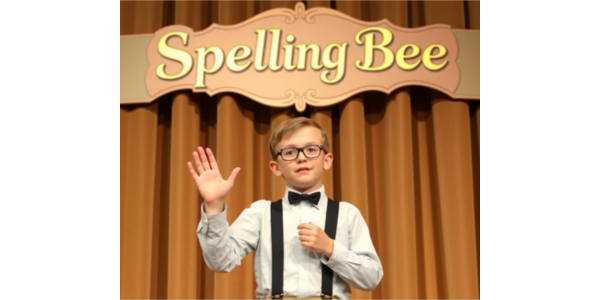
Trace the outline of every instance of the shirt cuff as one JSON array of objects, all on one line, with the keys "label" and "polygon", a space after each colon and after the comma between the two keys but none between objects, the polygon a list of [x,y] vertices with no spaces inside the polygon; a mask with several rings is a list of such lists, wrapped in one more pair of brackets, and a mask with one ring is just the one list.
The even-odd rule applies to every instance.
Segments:
[{"label": "shirt cuff", "polygon": [[223,203],[223,211],[217,214],[206,215],[205,210],[205,205],[203,202],[201,205],[201,218],[198,227],[197,231],[199,232],[206,233],[209,227],[213,230],[225,227],[227,227],[227,207],[226,203]]},{"label": "shirt cuff", "polygon": [[333,270],[335,270],[335,268],[339,263],[344,262],[345,258],[347,255],[348,249],[342,244],[334,240],[334,248],[331,256],[328,260],[324,254],[323,257],[322,255],[321,262],[329,267]]}]

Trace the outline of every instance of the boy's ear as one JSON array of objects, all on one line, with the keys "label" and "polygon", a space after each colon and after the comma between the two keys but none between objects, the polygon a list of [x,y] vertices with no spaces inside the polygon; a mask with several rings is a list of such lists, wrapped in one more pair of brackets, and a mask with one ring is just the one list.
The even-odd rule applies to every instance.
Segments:
[{"label": "boy's ear", "polygon": [[281,176],[282,174],[277,163],[274,161],[270,161],[269,163],[269,167],[273,173],[273,174],[277,176]]},{"label": "boy's ear", "polygon": [[324,156],[324,160],[323,169],[325,170],[329,170],[331,168],[333,160],[333,155],[332,153],[328,153]]}]

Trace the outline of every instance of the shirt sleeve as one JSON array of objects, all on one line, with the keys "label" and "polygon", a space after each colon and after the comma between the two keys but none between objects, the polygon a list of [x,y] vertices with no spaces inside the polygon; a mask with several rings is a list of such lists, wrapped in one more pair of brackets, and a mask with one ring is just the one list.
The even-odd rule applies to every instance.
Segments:
[{"label": "shirt sleeve", "polygon": [[197,234],[200,244],[205,262],[210,269],[216,272],[229,272],[241,264],[241,260],[252,251],[257,249],[260,233],[260,226],[262,215],[266,206],[271,202],[264,200],[260,200],[255,202],[248,208],[244,210],[231,226],[229,226],[226,218],[228,205],[224,204],[224,211],[218,214],[206,215],[204,208],[204,202],[201,206],[201,219],[197,229]]},{"label": "shirt sleeve", "polygon": [[353,288],[369,291],[374,289],[380,282],[383,276],[383,271],[382,266],[371,239],[368,226],[356,206],[350,205],[350,210],[347,215],[351,218],[349,219],[350,230],[348,246],[334,240],[334,248],[331,256],[328,260],[324,255],[321,261],[330,268]]}]

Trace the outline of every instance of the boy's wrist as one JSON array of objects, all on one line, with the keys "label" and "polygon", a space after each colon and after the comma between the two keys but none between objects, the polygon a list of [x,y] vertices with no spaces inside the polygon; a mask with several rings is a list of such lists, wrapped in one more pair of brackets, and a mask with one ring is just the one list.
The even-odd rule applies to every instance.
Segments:
[{"label": "boy's wrist", "polygon": [[204,205],[204,207],[205,213],[209,215],[214,214],[218,214],[224,211],[224,201],[220,200],[216,200],[218,201],[205,202]]},{"label": "boy's wrist", "polygon": [[324,253],[324,255],[328,258],[329,258],[333,255],[334,245],[334,241],[333,239],[329,239],[329,243],[330,241],[328,248]]}]

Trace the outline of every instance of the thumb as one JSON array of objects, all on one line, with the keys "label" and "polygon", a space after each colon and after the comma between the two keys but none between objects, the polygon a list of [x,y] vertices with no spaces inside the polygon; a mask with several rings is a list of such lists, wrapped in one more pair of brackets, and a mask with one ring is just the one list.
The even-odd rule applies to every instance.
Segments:
[{"label": "thumb", "polygon": [[226,180],[229,182],[233,185],[238,174],[241,169],[238,167],[236,168],[234,168],[231,173],[229,178]]}]

